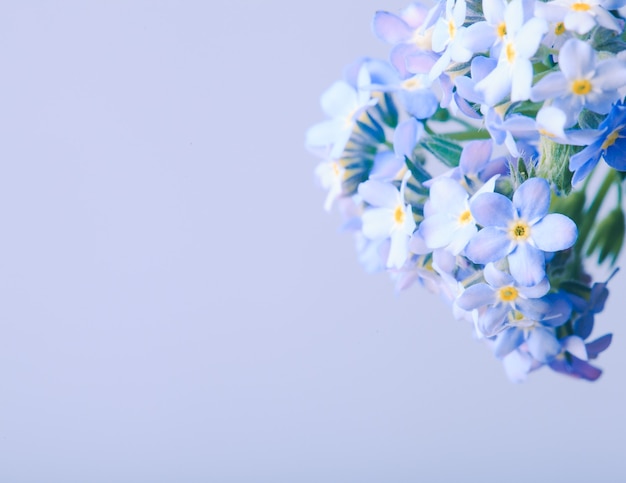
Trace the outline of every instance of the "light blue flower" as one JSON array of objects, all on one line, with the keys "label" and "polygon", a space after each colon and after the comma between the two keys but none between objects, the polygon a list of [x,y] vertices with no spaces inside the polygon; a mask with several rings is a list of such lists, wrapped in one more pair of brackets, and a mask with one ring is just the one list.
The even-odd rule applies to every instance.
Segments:
[{"label": "light blue flower", "polygon": [[542,11],[552,19],[557,18],[562,21],[565,29],[581,35],[587,34],[597,24],[605,28],[619,32],[621,29],[620,21],[612,15],[609,11],[620,7],[624,5],[624,0],[556,0],[542,4]]},{"label": "light blue flower", "polygon": [[494,353],[498,358],[502,358],[525,343],[528,352],[537,362],[547,363],[554,359],[563,350],[563,343],[557,338],[554,328],[562,325],[568,321],[572,312],[572,308],[564,294],[557,293],[548,295],[541,300],[544,304],[545,311],[538,317],[529,317],[521,312],[510,312],[505,329],[498,334],[494,346]]},{"label": "light blue flower", "polygon": [[509,161],[506,157],[500,156],[492,159],[493,147],[493,143],[491,139],[488,140],[476,140],[468,142],[462,150],[458,166],[445,175],[458,181],[467,189],[470,194],[476,193],[487,181],[497,175],[507,175],[509,171]]},{"label": "light blue flower", "polygon": [[[551,361],[549,365],[554,371],[562,373],[572,377],[584,379],[590,381],[594,381],[598,379],[602,373],[602,370],[594,366],[587,361],[572,354],[566,357],[565,354],[561,354],[560,356]],[[599,354],[605,350],[610,346],[612,339],[612,334],[607,334],[589,343],[585,344],[585,351],[587,355],[587,359],[593,359],[597,358]]]},{"label": "light blue flower", "polygon": [[496,68],[476,85],[476,90],[482,92],[487,105],[492,106],[509,96],[512,102],[525,100],[530,97],[533,72],[531,59],[537,50],[542,39],[547,30],[547,22],[543,19],[535,17],[526,20],[524,14],[524,5],[522,0],[513,0],[507,6],[504,14],[506,35],[503,39]]},{"label": "light blue flower", "polygon": [[358,85],[356,89],[345,81],[337,81],[327,90],[323,94],[321,98],[322,109],[331,119],[326,120],[312,126],[306,133],[306,145],[311,148],[330,147],[330,157],[337,160],[341,157],[356,124],[358,117],[369,107],[376,103],[376,99],[371,97],[370,84],[370,76],[365,64],[360,69],[358,79]]},{"label": "light blue flower", "polygon": [[584,108],[600,114],[607,114],[610,110],[613,103],[619,99],[618,89],[626,85],[626,62],[616,58],[612,58],[600,61],[596,60],[596,53],[588,43],[575,39],[569,39],[563,46],[559,54],[559,64],[560,72],[554,72],[550,73],[540,80],[532,89],[530,99],[535,102],[553,98],[552,105],[563,111],[567,116],[567,128],[575,123],[580,112]]},{"label": "light blue flower", "polygon": [[432,45],[431,32],[426,33],[429,26],[437,18],[435,14],[444,8],[443,3],[435,5],[433,9],[429,10],[425,6],[418,3],[412,3],[398,15],[385,11],[377,11],[373,20],[373,30],[376,36],[382,40],[393,45],[389,56],[391,64],[396,68],[402,77],[408,77],[408,72],[406,68],[406,61],[407,57],[417,52],[427,52],[432,51]]},{"label": "light blue flower", "polygon": [[508,319],[517,320],[517,313],[523,314],[525,319],[537,320],[543,318],[548,309],[549,305],[541,299],[550,289],[550,284],[545,276],[538,284],[530,286],[522,286],[509,274],[496,269],[494,264],[490,263],[485,266],[484,275],[486,283],[478,283],[470,286],[456,299],[456,303],[462,310],[479,310],[478,315],[477,328],[484,337],[492,337],[503,329]]},{"label": "light blue flower", "polygon": [[409,240],[416,227],[411,206],[404,201],[404,191],[408,177],[406,175],[399,190],[390,183],[386,183],[373,180],[366,181],[359,186],[358,191],[361,196],[371,207],[366,209],[362,216],[362,230],[365,237],[371,240],[381,240],[390,239],[391,243],[387,260],[387,267],[401,268],[409,254]]},{"label": "light blue flower", "polygon": [[525,286],[537,285],[545,276],[545,252],[555,252],[569,248],[575,243],[577,236],[577,228],[574,222],[562,214],[548,213],[550,202],[550,186],[544,178],[531,178],[523,183],[514,193],[512,201],[498,193],[484,193],[476,197],[470,206],[472,214],[478,223],[484,227],[468,244],[465,252],[467,257],[475,263],[484,264],[495,262],[507,257],[510,271],[517,282]]},{"label": "light blue flower", "polygon": [[576,184],[586,178],[593,169],[602,157],[608,165],[619,171],[626,171],[626,105],[621,101],[614,105],[611,111],[604,121],[599,126],[599,135],[595,141],[578,153],[572,156],[569,163],[570,170],[574,172],[572,184]]},{"label": "light blue flower", "polygon": [[[471,199],[469,194],[459,182],[449,177],[439,177],[431,185],[428,203],[425,208],[425,218],[419,226],[419,230],[427,246],[432,249],[445,247],[454,255],[460,254],[469,241],[477,232],[476,223],[469,208]],[[493,191],[495,186],[496,176],[487,183],[476,194]]]},{"label": "light blue flower", "polygon": [[393,151],[389,150],[380,151],[374,158],[374,165],[370,173],[369,178],[381,181],[392,181],[401,176],[406,167],[405,158],[412,159],[414,149],[424,132],[424,126],[413,117],[399,123],[394,132],[393,141]]}]

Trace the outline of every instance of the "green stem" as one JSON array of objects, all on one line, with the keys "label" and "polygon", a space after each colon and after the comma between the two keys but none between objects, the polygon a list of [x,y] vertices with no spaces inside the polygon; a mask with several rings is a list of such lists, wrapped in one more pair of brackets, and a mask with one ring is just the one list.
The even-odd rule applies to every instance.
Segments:
[{"label": "green stem", "polygon": [[599,211],[606,196],[613,183],[619,182],[613,169],[606,176],[596,194],[592,203],[586,213],[583,221],[579,230],[579,235],[575,247],[575,254],[579,257]]},{"label": "green stem", "polygon": [[442,135],[449,139],[453,140],[462,141],[484,139],[490,139],[490,135],[488,131],[482,130],[473,130],[471,131],[464,131],[448,133],[442,133]]}]

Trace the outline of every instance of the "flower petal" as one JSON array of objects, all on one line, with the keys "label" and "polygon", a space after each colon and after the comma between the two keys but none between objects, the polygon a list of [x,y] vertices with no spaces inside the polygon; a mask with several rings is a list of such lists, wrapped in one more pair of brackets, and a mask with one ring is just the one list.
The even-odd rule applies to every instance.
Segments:
[{"label": "flower petal", "polygon": [[548,182],[543,178],[534,177],[527,180],[516,190],[513,196],[513,204],[522,219],[532,225],[545,216],[548,212],[550,201],[550,188]]},{"label": "flower petal", "polygon": [[456,300],[456,305],[465,310],[470,310],[477,309],[484,306],[496,303],[496,294],[493,289],[486,284],[482,283],[478,283],[467,288],[463,292]]},{"label": "flower petal", "polygon": [[546,363],[548,362],[561,352],[561,345],[551,330],[541,327],[536,327],[531,332],[528,338],[528,348],[533,358],[541,362]]},{"label": "flower petal", "polygon": [[548,252],[553,252],[567,249],[574,245],[578,234],[577,226],[571,219],[564,215],[557,213],[553,213],[547,215],[539,222],[532,226],[531,231],[532,238],[536,246],[541,250]]},{"label": "flower petal", "polygon": [[[565,42],[560,51],[559,56],[559,68],[566,78],[570,80],[575,80],[583,77],[588,73],[593,71],[595,66],[595,52],[589,43],[576,39],[570,39]],[[573,29],[567,25],[567,15],[565,21],[565,27],[569,30]]]},{"label": "flower petal", "polygon": [[511,306],[501,303],[489,308],[482,314],[478,316],[477,326],[481,333],[486,337],[491,337],[497,334],[503,326],[507,315],[511,310]]},{"label": "flower petal", "polygon": [[545,276],[545,257],[542,251],[526,243],[520,243],[514,251],[508,255],[509,267],[511,274],[520,285],[529,286],[538,284]]},{"label": "flower petal", "polygon": [[471,202],[470,209],[473,216],[478,223],[486,227],[493,226],[507,228],[511,220],[515,219],[515,213],[513,205],[510,200],[501,194],[488,192],[475,197]]},{"label": "flower petal", "polygon": [[432,249],[445,247],[452,242],[456,230],[458,226],[458,222],[447,214],[443,213],[437,213],[425,218],[420,224],[419,231],[427,246]]},{"label": "flower petal", "polygon": [[488,227],[479,231],[469,242],[465,250],[465,256],[475,263],[484,264],[491,262],[497,262],[509,254],[515,245],[503,231],[493,227]]},{"label": "flower petal", "polygon": [[394,208],[400,201],[399,192],[392,184],[375,180],[368,180],[358,186],[358,192],[365,201],[373,206],[380,207]]},{"label": "flower petal", "polygon": [[395,225],[394,218],[394,214],[391,209],[383,208],[373,208],[365,211],[362,216],[362,231],[364,236],[369,239],[376,240],[384,239],[390,236]]},{"label": "flower petal", "polygon": [[500,333],[496,339],[494,347],[494,355],[499,358],[502,358],[518,348],[524,341],[523,331],[517,328],[511,327]]},{"label": "flower petal", "polygon": [[493,263],[488,263],[485,267],[483,274],[486,281],[491,287],[498,288],[508,285],[514,285],[514,280],[511,275],[505,272],[498,270]]},{"label": "flower petal", "polygon": [[407,40],[411,37],[413,29],[401,18],[394,14],[384,11],[379,11],[375,13],[373,21],[373,30],[376,36],[380,39],[391,44],[395,44]]}]

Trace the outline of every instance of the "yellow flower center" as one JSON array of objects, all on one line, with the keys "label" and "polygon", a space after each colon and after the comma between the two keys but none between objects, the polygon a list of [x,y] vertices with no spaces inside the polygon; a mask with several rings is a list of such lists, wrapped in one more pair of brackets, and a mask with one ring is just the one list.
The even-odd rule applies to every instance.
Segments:
[{"label": "yellow flower center", "polygon": [[577,95],[585,95],[589,93],[592,89],[592,85],[590,81],[586,79],[578,79],[573,81],[571,87],[572,92]]},{"label": "yellow flower center", "polygon": [[468,224],[472,219],[472,216],[470,210],[466,210],[460,214],[458,220],[459,224],[464,225]]},{"label": "yellow flower center", "polygon": [[419,78],[413,77],[402,82],[402,87],[406,90],[415,90],[423,87],[423,85]]},{"label": "yellow flower center", "polygon": [[590,10],[591,6],[588,4],[584,2],[576,2],[571,5],[571,9],[575,11],[586,11]]},{"label": "yellow flower center", "polygon": [[432,50],[432,33],[433,29],[431,28],[422,33],[419,29],[415,31],[411,39],[412,42],[421,50]]},{"label": "yellow flower center", "polygon": [[516,300],[518,296],[519,292],[515,287],[511,286],[506,286],[499,289],[498,294],[499,298],[504,302],[511,302]]},{"label": "yellow flower center", "polygon": [[506,34],[507,33],[506,26],[505,22],[502,22],[497,26],[496,31],[496,32],[499,38],[502,39]]},{"label": "yellow flower center", "polygon": [[620,130],[625,126],[621,126],[609,134],[601,146],[601,147],[604,151],[614,144],[619,137]]},{"label": "yellow flower center", "polygon": [[555,27],[554,32],[557,36],[559,36],[563,34],[566,30],[564,24],[564,22],[558,22]]},{"label": "yellow flower center", "polygon": [[549,138],[554,138],[555,136],[555,134],[542,128],[539,128],[538,130],[539,134]]},{"label": "yellow flower center", "polygon": [[512,224],[509,231],[511,238],[516,241],[523,241],[527,239],[530,235],[530,228],[526,222],[519,220]]},{"label": "yellow flower center", "polygon": [[403,224],[405,220],[405,213],[404,209],[402,205],[399,205],[395,208],[394,213],[394,219],[395,223],[399,224]]},{"label": "yellow flower center", "polygon": [[449,20],[448,23],[448,28],[450,39],[452,39],[455,37],[456,31],[457,30],[453,20]]},{"label": "yellow flower center", "polygon": [[518,322],[524,319],[524,315],[521,312],[517,311],[513,311],[511,314],[511,320],[517,321]]},{"label": "yellow flower center", "polygon": [[506,45],[505,52],[507,61],[511,64],[515,61],[516,55],[516,51],[514,46],[512,42],[508,42]]}]

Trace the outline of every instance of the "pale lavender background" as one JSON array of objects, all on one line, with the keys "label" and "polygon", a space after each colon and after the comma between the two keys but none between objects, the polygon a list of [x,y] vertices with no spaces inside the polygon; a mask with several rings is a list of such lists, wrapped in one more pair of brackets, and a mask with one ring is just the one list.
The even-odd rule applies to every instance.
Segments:
[{"label": "pale lavender background", "polygon": [[350,235],[337,233],[339,217],[322,212],[323,195],[311,174],[317,160],[303,150],[304,129],[323,118],[318,102],[320,93],[360,54],[386,56],[387,48],[370,34],[370,19],[376,9],[398,10],[405,2],[394,0],[292,2],[231,0],[222,2],[196,1],[13,1],[0,5],[0,352],[0,482],[423,482],[626,481],[626,333],[620,299],[625,287],[624,273],[616,277],[607,311],[599,320],[600,330],[615,332],[615,345],[599,362],[607,371],[599,383],[575,382],[543,370],[524,385],[510,385],[497,361],[436,298],[417,288],[396,297],[385,275],[367,276],[357,263]]}]

